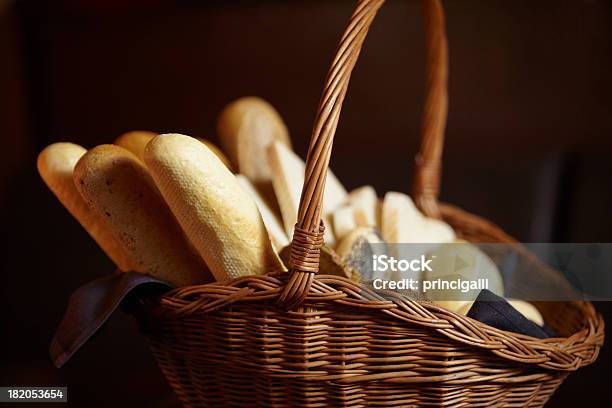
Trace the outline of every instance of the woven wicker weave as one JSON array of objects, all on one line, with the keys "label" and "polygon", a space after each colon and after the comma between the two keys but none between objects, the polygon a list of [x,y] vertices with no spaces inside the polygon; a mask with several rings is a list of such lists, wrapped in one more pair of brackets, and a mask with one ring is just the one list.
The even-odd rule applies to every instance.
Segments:
[{"label": "woven wicker weave", "polygon": [[[589,302],[537,303],[548,324],[564,337],[542,340],[496,329],[426,302],[415,302],[393,292],[383,298],[366,287],[336,276],[316,275],[322,234],[320,215],[323,189],[334,135],[349,79],[370,25],[383,0],[361,0],[358,4],[343,37],[327,78],[309,148],[305,180],[291,252],[290,273],[243,277],[232,281],[177,289],[149,303],[139,315],[140,324],[169,383],[185,406],[365,407],[369,406],[542,406],[570,372],[595,361],[604,338],[604,322]],[[493,224],[454,207],[438,203],[438,187],[447,101],[447,48],[442,7],[439,0],[425,0],[428,75],[421,150],[417,160],[414,197],[422,211],[432,217],[440,217],[452,225],[459,236],[473,242],[516,242]]]}]

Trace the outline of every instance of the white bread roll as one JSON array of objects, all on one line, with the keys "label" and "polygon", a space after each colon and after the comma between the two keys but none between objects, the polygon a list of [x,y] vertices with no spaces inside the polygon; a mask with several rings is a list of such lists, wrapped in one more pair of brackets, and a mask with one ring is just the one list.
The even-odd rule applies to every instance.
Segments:
[{"label": "white bread roll", "polygon": [[[272,172],[272,181],[274,189],[280,208],[286,233],[291,237],[296,223],[300,197],[305,177],[305,163],[291,150],[281,143],[276,142],[271,144],[268,150],[268,158]],[[347,194],[346,190],[332,172],[328,170],[323,201],[323,218],[326,225],[325,234],[325,243],[331,246],[335,241],[327,216],[345,201]]]},{"label": "white bread roll", "polygon": [[241,186],[236,178],[212,151],[195,139],[188,136],[177,134],[159,135],[149,143],[145,151],[145,161],[160,191],[187,235],[215,276],[219,281],[247,275],[260,274],[284,268],[272,246],[269,236],[256,204]]},{"label": "white bread roll", "polygon": [[200,284],[213,281],[200,258],[191,249],[174,217],[155,187],[151,178],[141,161],[134,155],[121,147],[112,145],[101,145],[89,151],[78,162],[74,171],[74,181],[78,191],[92,209],[103,219],[106,226],[125,249],[133,270],[153,276],[177,286]]},{"label": "white bread roll", "polygon": [[268,146],[275,141],[281,143],[290,149],[291,144],[287,128],[278,112],[266,101],[257,97],[243,97],[227,105],[219,115],[217,127],[221,144],[237,172],[246,176],[257,186],[270,183],[271,174],[268,163],[265,159]]},{"label": "white bread roll", "polygon": [[265,225],[271,238],[273,244],[278,253],[286,246],[289,245],[289,240],[281,224],[277,215],[273,212],[252,183],[244,175],[238,174],[236,176],[240,184],[249,194],[253,199],[257,205]]},{"label": "white bread roll", "polygon": [[348,203],[354,208],[355,220],[358,226],[363,227],[378,227],[380,222],[380,204],[375,189],[371,186],[363,186],[350,192],[347,197]]},{"label": "white bread roll", "polygon": [[121,245],[113,236],[111,232],[104,223],[102,218],[95,212],[90,209],[77,190],[73,181],[73,174],[74,168],[79,159],[88,151],[84,147],[70,143],[55,143],[45,148],[39,155],[37,161],[37,168],[42,179],[53,193],[64,206],[82,226],[122,272],[130,270],[130,265],[124,250]]}]

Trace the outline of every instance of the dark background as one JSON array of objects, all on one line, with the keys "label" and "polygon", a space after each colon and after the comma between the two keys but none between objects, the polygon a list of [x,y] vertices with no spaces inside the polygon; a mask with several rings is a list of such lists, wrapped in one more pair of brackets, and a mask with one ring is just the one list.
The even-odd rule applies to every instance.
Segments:
[{"label": "dark background", "polygon": [[[171,394],[132,321],[120,313],[63,369],[53,368],[46,351],[71,291],[84,283],[113,271],[113,265],[45,187],[35,171],[36,153],[49,143],[69,140],[89,147],[110,142],[122,132],[137,129],[183,133],[215,140],[216,114],[231,100],[244,95],[259,95],[275,105],[289,126],[296,150],[304,156],[324,76],[337,42],[354,4],[350,1],[103,1],[21,1],[0,1],[0,217],[2,228],[2,284],[0,288],[0,385],[68,385],[71,406],[173,406]],[[441,198],[490,219],[521,240],[529,242],[612,242],[612,188],[612,138],[612,5],[605,1],[531,1],[445,0],[450,51],[450,105]],[[410,191],[413,158],[417,149],[424,81],[424,54],[420,3],[413,0],[391,0],[379,13],[353,77],[337,133],[331,167],[348,188],[373,183],[381,196],[386,190]],[[612,396],[607,387],[612,354],[606,347],[597,362],[572,376],[554,397],[551,406],[610,406]],[[597,308],[608,317],[612,316],[610,303],[599,303]]]}]

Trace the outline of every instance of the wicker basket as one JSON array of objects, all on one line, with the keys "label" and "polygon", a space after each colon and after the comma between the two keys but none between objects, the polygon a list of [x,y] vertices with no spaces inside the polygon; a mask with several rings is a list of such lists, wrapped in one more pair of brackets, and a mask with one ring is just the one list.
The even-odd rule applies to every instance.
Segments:
[{"label": "wicker basket", "polygon": [[[225,282],[177,289],[147,303],[137,318],[166,378],[184,406],[281,406],[285,407],[438,406],[542,406],[570,372],[595,361],[604,338],[604,321],[589,302],[537,303],[549,326],[564,337],[541,340],[500,330],[426,302],[416,302],[397,294],[384,298],[364,286],[336,276],[316,275],[323,228],[320,219],[323,190],[333,139],[348,82],[369,27],[383,0],[360,0],[353,14],[327,77],[308,152],[306,174],[293,241],[289,273],[245,277]],[[442,147],[447,105],[447,48],[442,7],[439,0],[424,0],[427,46],[427,93],[421,149],[417,162],[413,196],[421,210],[430,217],[440,217],[452,225],[459,236],[473,242],[516,242],[496,226],[483,219],[437,201]]]}]

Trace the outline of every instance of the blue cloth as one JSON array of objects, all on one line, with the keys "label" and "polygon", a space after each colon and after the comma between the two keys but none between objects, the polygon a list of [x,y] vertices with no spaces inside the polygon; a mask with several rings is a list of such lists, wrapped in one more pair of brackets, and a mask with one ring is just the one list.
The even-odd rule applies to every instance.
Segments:
[{"label": "blue cloth", "polygon": [[467,316],[498,329],[523,334],[541,339],[556,337],[556,334],[550,328],[540,326],[525,317],[513,307],[509,302],[486,289],[481,291],[469,311]]}]

